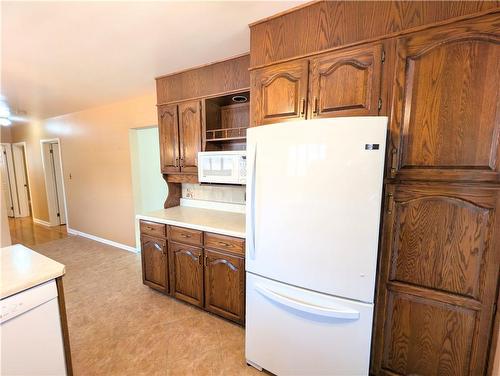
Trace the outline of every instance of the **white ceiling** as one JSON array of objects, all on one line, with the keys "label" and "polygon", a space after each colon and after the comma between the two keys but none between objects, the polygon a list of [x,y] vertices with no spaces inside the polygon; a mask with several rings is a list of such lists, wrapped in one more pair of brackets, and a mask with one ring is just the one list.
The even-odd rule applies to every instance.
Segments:
[{"label": "white ceiling", "polygon": [[29,2],[1,1],[1,14],[2,51],[1,60],[1,94],[5,96],[11,108],[26,111],[31,117],[46,118],[153,92],[155,76],[243,53],[249,50],[249,23],[295,6],[301,2],[277,1],[148,2],[99,2],[83,1]]}]

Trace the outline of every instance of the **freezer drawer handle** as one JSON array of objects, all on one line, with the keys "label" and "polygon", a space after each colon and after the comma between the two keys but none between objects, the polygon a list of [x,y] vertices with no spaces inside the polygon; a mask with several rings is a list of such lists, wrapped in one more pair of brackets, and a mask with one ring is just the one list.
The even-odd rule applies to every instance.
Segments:
[{"label": "freezer drawer handle", "polygon": [[355,320],[359,319],[359,312],[355,310],[349,309],[343,307],[338,309],[327,307],[323,307],[315,304],[311,304],[291,298],[270,290],[260,285],[255,285],[255,289],[264,296],[272,300],[299,311],[307,312],[315,315],[329,317],[333,318]]}]

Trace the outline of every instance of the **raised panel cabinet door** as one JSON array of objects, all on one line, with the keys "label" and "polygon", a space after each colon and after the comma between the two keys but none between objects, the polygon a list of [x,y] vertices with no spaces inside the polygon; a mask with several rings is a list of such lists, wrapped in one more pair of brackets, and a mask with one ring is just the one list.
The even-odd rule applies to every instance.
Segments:
[{"label": "raised panel cabinet door", "polygon": [[188,245],[173,242],[169,242],[170,261],[171,285],[172,296],[203,308],[203,272],[202,249]]},{"label": "raised panel cabinet door", "polygon": [[205,308],[207,310],[242,324],[244,323],[245,300],[245,292],[244,288],[245,282],[245,273],[244,258],[206,249],[205,254]]},{"label": "raised panel cabinet door", "polygon": [[359,116],[378,115],[379,109],[380,93],[382,70],[382,44],[352,49],[346,51],[329,53],[315,58],[311,60],[310,92],[309,101],[311,118],[318,118],[340,116]]},{"label": "raised panel cabinet door", "polygon": [[303,60],[288,62],[256,70],[251,73],[251,111],[252,115],[251,124],[255,126],[285,121],[302,120],[306,118],[307,105],[306,107],[308,84],[308,70],[309,64],[308,60],[304,59]]},{"label": "raised panel cabinet door", "polygon": [[158,106],[159,141],[160,147],[160,153],[161,169],[162,173],[174,173],[180,171],[179,158],[179,135],[178,120],[177,105]]},{"label": "raised panel cabinet door", "polygon": [[397,42],[397,54],[395,86],[393,92],[394,111],[391,123],[391,131],[393,146],[389,173],[391,177],[403,179],[430,180],[500,181],[500,150],[499,145],[500,123],[500,47],[499,16],[496,14],[439,27],[401,38]]},{"label": "raised panel cabinet door", "polygon": [[170,292],[169,291],[168,263],[167,260],[167,245],[166,240],[152,237],[145,235],[141,235],[141,249],[142,269],[143,283],[151,287],[166,293]]},{"label": "raised panel cabinet door", "polygon": [[197,161],[198,154],[201,150],[202,142],[202,129],[201,106],[201,101],[191,101],[179,104],[179,120],[180,142],[180,161],[181,171],[188,173],[197,173],[198,169],[197,168],[198,163]]},{"label": "raised panel cabinet door", "polygon": [[500,252],[500,228],[498,214],[500,207],[500,187],[478,188],[471,185],[419,183],[415,184],[387,185],[383,234],[376,304],[376,312],[372,351],[373,374],[422,375],[483,375],[486,371],[497,293]]}]

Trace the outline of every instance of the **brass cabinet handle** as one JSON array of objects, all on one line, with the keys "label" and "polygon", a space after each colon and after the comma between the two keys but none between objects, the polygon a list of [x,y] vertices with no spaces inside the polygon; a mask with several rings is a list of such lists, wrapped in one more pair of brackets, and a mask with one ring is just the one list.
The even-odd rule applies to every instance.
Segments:
[{"label": "brass cabinet handle", "polygon": [[184,167],[184,158],[180,158],[180,167]]},{"label": "brass cabinet handle", "polygon": [[393,193],[389,193],[388,196],[388,210],[387,212],[389,215],[392,214],[393,210],[394,202],[394,197]]},{"label": "brass cabinet handle", "polygon": [[191,235],[182,233],[180,233],[180,236],[184,238],[191,238]]},{"label": "brass cabinet handle", "polygon": [[304,115],[305,115],[306,99],[304,98],[302,98],[301,107],[301,113],[299,114]]},{"label": "brass cabinet handle", "polygon": [[179,167],[179,159],[177,156],[175,159],[175,167]]},{"label": "brass cabinet handle", "polygon": [[390,173],[391,171],[391,176],[394,177],[396,173],[397,164],[398,160],[398,150],[397,148],[393,148],[392,151],[391,168]]},{"label": "brass cabinet handle", "polygon": [[319,111],[319,107],[317,106],[319,106],[318,99],[316,96],[314,99],[313,113],[314,115],[318,115]]},{"label": "brass cabinet handle", "polygon": [[226,247],[230,247],[231,245],[228,243],[220,241],[218,241],[218,244]]}]

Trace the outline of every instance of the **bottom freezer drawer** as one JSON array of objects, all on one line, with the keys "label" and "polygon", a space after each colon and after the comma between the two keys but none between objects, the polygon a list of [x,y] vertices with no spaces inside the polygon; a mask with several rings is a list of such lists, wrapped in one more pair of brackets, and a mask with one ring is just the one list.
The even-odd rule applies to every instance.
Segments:
[{"label": "bottom freezer drawer", "polygon": [[279,375],[329,375],[356,376],[368,374],[373,310],[373,304],[362,303],[318,293],[277,282],[247,272],[246,305],[246,358],[249,363]]}]

